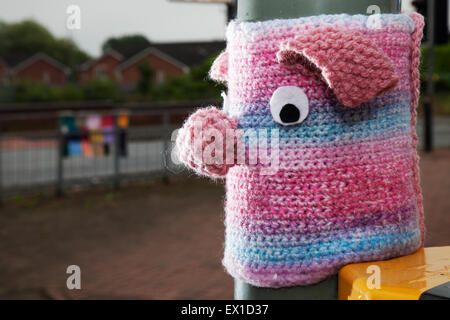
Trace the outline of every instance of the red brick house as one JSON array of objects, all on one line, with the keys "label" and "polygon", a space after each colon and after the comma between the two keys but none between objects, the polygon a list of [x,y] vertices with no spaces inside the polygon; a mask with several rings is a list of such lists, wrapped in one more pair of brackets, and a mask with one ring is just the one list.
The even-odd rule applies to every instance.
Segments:
[{"label": "red brick house", "polygon": [[187,74],[191,68],[199,65],[212,55],[221,51],[225,48],[225,41],[211,41],[209,42],[195,42],[173,43],[154,43],[149,47],[122,62],[116,69],[117,80],[125,91],[133,90],[140,78],[139,65],[143,63],[148,63],[154,73],[153,83],[160,84],[172,76]]},{"label": "red brick house", "polygon": [[30,80],[38,82],[44,82],[53,85],[62,85],[66,83],[68,76],[70,72],[69,68],[54,59],[43,53],[38,53],[17,64],[11,71],[11,76],[14,82],[25,80]]},{"label": "red brick house", "polygon": [[225,41],[208,41],[206,42],[187,42],[165,43],[155,43],[151,45],[153,47],[159,50],[165,54],[181,62],[186,65],[190,68],[200,65],[208,58],[213,54],[217,54],[221,51],[225,49]]},{"label": "red brick house", "polygon": [[78,73],[78,82],[83,84],[94,80],[100,78],[107,78],[111,80],[116,81],[117,77],[116,69],[123,59],[122,55],[116,51],[111,49],[107,49],[100,58],[88,62],[80,66]]},{"label": "red brick house", "polygon": [[189,67],[185,64],[157,49],[153,47],[149,47],[130,58],[117,67],[116,72],[118,80],[125,90],[134,88],[139,80],[140,76],[139,67],[142,64],[147,64],[153,70],[154,74],[153,82],[158,83],[164,82],[168,77],[185,74],[189,72]]},{"label": "red brick house", "polygon": [[111,49],[107,49],[102,56],[97,59],[88,62],[80,66],[78,70],[78,82],[82,84],[92,81],[100,77],[103,77],[117,82],[124,91],[132,91],[136,86],[139,80],[140,76],[139,68],[141,64],[147,64],[153,71],[153,82],[158,84],[173,76],[187,74],[190,68],[201,64],[207,58],[213,54],[219,52],[225,48],[225,41],[213,41],[211,42],[162,43],[160,44],[152,43],[151,46],[129,57],[124,57],[119,53]]}]

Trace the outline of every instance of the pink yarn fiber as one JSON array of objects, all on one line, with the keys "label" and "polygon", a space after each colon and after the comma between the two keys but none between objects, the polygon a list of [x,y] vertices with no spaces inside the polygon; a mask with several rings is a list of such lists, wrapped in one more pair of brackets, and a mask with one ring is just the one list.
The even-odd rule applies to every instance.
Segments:
[{"label": "pink yarn fiber", "polygon": [[228,69],[228,53],[225,51],[220,54],[213,63],[211,67],[210,73],[209,73],[211,78],[217,80],[215,81],[225,82],[227,81]]},{"label": "pink yarn fiber", "polygon": [[[215,107],[209,107],[204,109],[200,109],[189,117],[180,131],[177,137],[176,143],[180,160],[187,164],[199,174],[214,178],[224,177],[230,168],[236,164],[234,150],[237,150],[236,143],[236,139],[232,145],[233,159],[232,163],[227,163],[226,159],[227,149],[226,139],[227,133],[236,132],[237,126],[237,120],[228,117],[223,111],[219,110]],[[213,157],[218,156],[217,162],[206,158],[209,156]],[[212,151],[211,154],[205,153],[205,149],[209,146]],[[223,155],[216,155],[214,150],[221,150]],[[217,135],[222,136],[219,140]]]},{"label": "pink yarn fiber", "polygon": [[[416,126],[419,91],[419,66],[423,18],[416,14],[380,14],[379,27],[373,28],[367,16],[346,14],[251,22],[233,21],[227,28],[227,50],[218,57],[211,68],[210,75],[213,79],[226,83],[228,89],[223,112],[213,107],[198,111],[187,120],[177,140],[181,160],[200,174],[216,178],[226,176],[225,219],[226,232],[223,264],[230,275],[254,286],[278,288],[318,283],[348,264],[389,259],[413,253],[424,244],[424,216],[419,178]],[[237,165],[225,161],[226,146],[236,142],[231,158]],[[237,128],[239,141],[225,141],[228,130]],[[206,161],[205,156],[214,148],[219,163]],[[308,115],[302,122],[292,123],[306,110]],[[272,170],[268,175],[265,159],[269,159]],[[222,136],[223,140],[212,138],[211,131]],[[258,156],[256,165],[248,159],[254,155]],[[306,95],[307,101],[298,94],[300,89]]]},{"label": "pink yarn fiber", "polygon": [[[411,115],[412,113],[411,122],[412,128],[415,128],[417,117],[417,108],[419,99],[420,81],[419,65],[420,63],[420,44],[423,36],[424,18],[419,14],[413,13],[409,15],[413,20],[416,27],[411,36]],[[413,168],[414,190],[415,189],[417,200],[417,205],[419,209],[419,216],[421,235],[421,245],[424,246],[425,234],[423,199],[420,183],[419,166],[419,157],[416,151],[413,154],[414,161]],[[414,129],[412,131],[412,146],[415,151],[418,144],[418,137]]]},{"label": "pink yarn fiber", "polygon": [[381,49],[374,42],[367,39],[358,31],[346,30],[341,30],[328,26],[313,29],[293,39],[282,42],[277,57],[281,63],[299,68],[304,74],[319,73],[334,92],[339,101],[346,106],[351,107],[359,106],[360,104],[394,88],[398,84],[398,79],[391,61]]}]

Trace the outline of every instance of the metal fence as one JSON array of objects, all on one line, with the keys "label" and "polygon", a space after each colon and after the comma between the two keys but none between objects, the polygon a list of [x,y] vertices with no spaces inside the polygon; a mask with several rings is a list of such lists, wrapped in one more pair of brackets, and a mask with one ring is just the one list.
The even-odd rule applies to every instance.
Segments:
[{"label": "metal fence", "polygon": [[[172,132],[180,127],[187,114],[191,112],[195,106],[200,107],[210,103],[204,101],[194,103],[130,105],[98,104],[64,105],[0,106],[0,198],[28,191],[40,191],[46,189],[54,189],[59,196],[66,188],[81,185],[110,184],[118,189],[122,181],[160,177],[167,179],[171,175],[183,174],[184,170],[171,160]],[[77,121],[92,117],[109,118],[114,125],[108,129],[102,127],[96,132],[106,139],[106,135],[110,136],[109,142],[100,142],[100,152],[96,153],[90,150],[88,155],[77,145],[75,152],[66,151],[74,133],[66,130],[64,122],[67,117],[71,117]],[[120,124],[120,117],[126,115],[127,125]],[[82,135],[79,131],[76,135]]]}]

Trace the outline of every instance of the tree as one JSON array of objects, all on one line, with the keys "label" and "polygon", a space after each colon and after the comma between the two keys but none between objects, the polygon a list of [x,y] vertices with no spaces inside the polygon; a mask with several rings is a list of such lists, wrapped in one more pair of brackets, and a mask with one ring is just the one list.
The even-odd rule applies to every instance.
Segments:
[{"label": "tree", "polygon": [[112,49],[120,53],[126,58],[128,58],[148,47],[149,47],[151,43],[145,36],[141,35],[124,35],[126,36],[108,38],[102,45],[102,50],[104,51],[108,49]]},{"label": "tree", "polygon": [[137,89],[140,94],[145,96],[146,95],[150,92],[151,87],[151,83],[153,76],[154,73],[152,68],[151,67],[148,62],[143,62],[145,63],[141,63],[138,67],[139,75],[139,80],[137,84]]},{"label": "tree", "polygon": [[56,38],[44,27],[38,23],[32,20],[26,20],[21,22],[11,23],[0,22],[0,57],[14,64],[19,62],[27,58],[36,53],[41,52],[50,56],[73,69],[78,65],[90,59],[89,55],[82,51],[77,46],[72,40],[63,38]]},{"label": "tree", "polygon": [[211,66],[217,55],[214,55],[207,59],[199,66],[191,68],[189,74],[170,78],[163,84],[157,87],[152,90],[152,99],[159,101],[171,101],[213,99],[220,100],[220,93],[226,89],[224,85],[211,80],[208,75]]},{"label": "tree", "polygon": [[98,79],[88,83],[83,86],[84,99],[89,100],[105,100],[118,101],[120,98],[119,89],[116,83],[108,79]]}]

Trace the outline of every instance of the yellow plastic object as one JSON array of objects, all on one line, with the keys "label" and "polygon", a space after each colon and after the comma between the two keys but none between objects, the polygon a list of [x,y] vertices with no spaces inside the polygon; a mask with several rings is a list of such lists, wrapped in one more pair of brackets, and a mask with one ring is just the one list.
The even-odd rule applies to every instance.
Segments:
[{"label": "yellow plastic object", "polygon": [[379,261],[347,265],[339,271],[338,296],[340,300],[418,300],[423,292],[447,282],[450,281],[450,246],[444,247],[423,248],[411,255],[384,261]]}]

